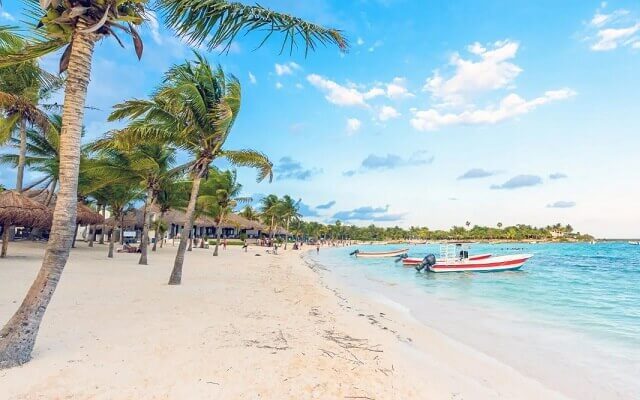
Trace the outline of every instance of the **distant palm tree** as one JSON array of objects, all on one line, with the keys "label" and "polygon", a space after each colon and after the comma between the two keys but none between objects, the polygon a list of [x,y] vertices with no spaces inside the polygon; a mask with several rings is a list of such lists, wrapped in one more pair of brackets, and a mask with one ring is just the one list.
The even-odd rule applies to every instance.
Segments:
[{"label": "distant palm tree", "polygon": [[275,195],[271,194],[261,199],[260,204],[260,213],[264,223],[269,227],[269,237],[273,238],[278,227],[279,219],[281,215],[280,208],[282,204],[279,198]]},{"label": "distant palm tree", "polygon": [[206,210],[204,214],[214,217],[216,222],[217,232],[216,244],[213,255],[218,257],[218,250],[222,231],[222,227],[228,214],[231,213],[238,203],[246,203],[252,200],[250,197],[240,197],[239,195],[242,189],[242,185],[237,182],[237,175],[235,170],[222,172],[215,170],[211,170],[209,179],[202,185],[201,192],[197,200],[200,205]]},{"label": "distant palm tree", "polygon": [[[220,67],[214,70],[203,56],[196,53],[196,59],[173,67],[165,76],[164,84],[160,86],[150,100],[131,100],[114,106],[115,110],[109,120],[132,119],[131,124],[119,134],[130,136],[130,140],[139,142],[159,140],[166,141],[191,154],[192,160],[190,164],[190,177],[193,183],[184,223],[185,229],[192,229],[195,215],[196,203],[202,180],[208,178],[210,164],[217,158],[225,158],[231,165],[252,167],[259,170],[258,181],[272,177],[272,164],[265,155],[253,150],[242,150],[234,151],[223,148],[240,110],[241,98],[240,82],[233,76],[227,76]],[[180,284],[185,253],[189,235],[182,235],[169,284],[174,285]]]},{"label": "distant palm tree", "polygon": [[[135,28],[151,18],[151,10],[158,9],[164,14],[167,24],[191,44],[199,45],[206,41],[208,49],[214,49],[221,45],[228,49],[237,35],[243,32],[264,31],[269,38],[273,32],[285,33],[285,43],[297,48],[297,40],[302,40],[305,50],[314,49],[318,43],[334,43],[344,51],[349,46],[339,31],[325,28],[285,14],[280,14],[259,6],[249,6],[224,0],[157,0],[153,1],[131,0],[108,1],[100,0],[69,1],[25,0],[32,14],[41,17],[34,25],[44,39],[34,39],[19,52],[1,54],[0,67],[18,64],[64,48],[59,64],[61,72],[67,71],[63,110],[63,126],[61,147],[60,186],[49,239],[40,271],[20,306],[0,332],[0,368],[8,368],[25,363],[30,359],[41,321],[66,264],[73,238],[76,215],[76,197],[80,159],[80,137],[95,42],[107,36],[113,36],[119,42],[114,30],[120,30],[130,35],[138,58],[142,57],[143,43]],[[177,258],[172,283],[179,283],[183,258]]]},{"label": "distant palm tree", "polygon": [[247,205],[240,211],[239,215],[251,221],[258,221],[260,216],[258,212],[251,205]]},{"label": "distant palm tree", "polygon": [[[295,201],[288,195],[285,195],[280,202],[281,204],[279,208],[280,216],[285,224],[286,235],[290,234],[289,233],[289,228],[292,221],[297,219],[301,217],[299,210],[301,200]],[[285,241],[284,249],[287,249],[288,238]]]},{"label": "distant palm tree", "polygon": [[471,224],[471,222],[470,221],[466,221],[465,224],[467,228],[469,228]]},{"label": "distant palm tree", "polygon": [[503,225],[502,222],[498,222],[497,225],[498,228],[501,229]]}]

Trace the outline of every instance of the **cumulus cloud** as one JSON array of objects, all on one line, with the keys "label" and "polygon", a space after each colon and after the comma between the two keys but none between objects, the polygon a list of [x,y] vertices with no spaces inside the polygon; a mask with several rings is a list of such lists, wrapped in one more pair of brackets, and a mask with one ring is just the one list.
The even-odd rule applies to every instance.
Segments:
[{"label": "cumulus cloud", "polygon": [[276,75],[280,76],[287,75],[293,75],[296,71],[301,69],[301,66],[294,62],[290,62],[285,64],[280,64],[276,63],[274,67],[275,67],[275,69]]},{"label": "cumulus cloud", "polygon": [[248,73],[250,83],[252,84],[256,84],[257,83],[257,79],[253,73],[251,72]]},{"label": "cumulus cloud", "polygon": [[445,126],[460,125],[470,125],[495,124],[530,112],[542,105],[552,102],[567,99],[574,96],[577,93],[570,89],[566,88],[564,89],[548,91],[541,96],[530,100],[526,100],[518,95],[513,93],[508,95],[501,100],[497,106],[491,106],[481,109],[472,108],[457,113],[453,112],[443,112],[434,108],[423,110],[412,109],[413,115],[411,122],[412,126],[417,130],[422,131],[430,131],[437,130]]},{"label": "cumulus cloud", "polygon": [[337,202],[332,200],[324,204],[319,204],[321,205],[316,206],[316,209],[319,209],[324,210],[329,209],[335,205],[336,203]]},{"label": "cumulus cloud", "polygon": [[556,172],[549,175],[549,178],[553,180],[564,179],[568,177],[566,174],[560,172]]},{"label": "cumulus cloud", "polygon": [[156,44],[162,44],[163,42],[162,37],[159,31],[160,27],[157,19],[157,15],[152,11],[147,11],[146,15],[148,16],[147,21],[150,29],[151,35],[153,39]]},{"label": "cumulus cloud", "polygon": [[378,114],[378,119],[383,122],[388,120],[397,118],[401,116],[401,115],[394,107],[388,106],[382,106]]},{"label": "cumulus cloud", "polygon": [[358,37],[356,41],[356,43],[359,47],[360,46],[364,45],[365,41],[360,37]]},{"label": "cumulus cloud", "polygon": [[488,177],[492,176],[498,173],[496,172],[498,171],[491,171],[480,168],[472,168],[457,178],[458,180],[471,179],[476,179]]},{"label": "cumulus cloud", "polygon": [[499,185],[492,185],[490,189],[503,189],[510,190],[527,187],[530,187],[542,184],[542,178],[538,176],[534,175],[518,175]]},{"label": "cumulus cloud", "polygon": [[588,31],[587,40],[591,42],[590,48],[594,51],[610,51],[622,47],[640,48],[640,37],[637,35],[640,31],[640,21],[636,18],[632,18],[628,10],[620,9],[609,12],[606,11],[606,3],[603,3],[596,11],[594,15],[588,24]]},{"label": "cumulus cloud", "polygon": [[396,214],[388,213],[389,207],[388,205],[384,207],[377,207],[367,206],[356,208],[352,210],[340,211],[333,215],[333,219],[347,221],[374,221],[378,222],[391,221],[398,221],[403,218],[403,214],[394,213]]},{"label": "cumulus cloud", "polygon": [[278,91],[279,90],[283,88],[283,84],[280,82],[276,82],[275,87]]},{"label": "cumulus cloud", "polygon": [[322,172],[322,169],[315,168],[307,169],[309,168],[304,168],[300,162],[295,160],[290,157],[282,157],[273,169],[276,176],[277,180],[306,180]]},{"label": "cumulus cloud", "polygon": [[406,87],[406,79],[398,76],[388,83],[378,83],[371,85],[367,89],[366,85],[359,85],[352,83],[343,85],[317,74],[311,74],[307,76],[307,81],[325,94],[325,99],[331,103],[340,106],[352,106],[369,107],[368,101],[378,97],[385,97],[395,100],[414,96]]},{"label": "cumulus cloud", "polygon": [[360,130],[361,126],[361,122],[359,119],[355,118],[348,118],[346,124],[346,128],[348,135],[352,135],[356,133]]},{"label": "cumulus cloud", "polygon": [[15,21],[15,17],[9,13],[5,11],[0,10],[0,19],[6,20],[9,21]]},{"label": "cumulus cloud", "polygon": [[547,205],[547,208],[572,208],[576,206],[576,203],[572,201],[557,201],[555,202]]},{"label": "cumulus cloud", "polygon": [[468,52],[473,56],[467,60],[457,52],[452,55],[449,61],[450,66],[453,67],[453,74],[449,77],[444,77],[437,69],[427,81],[423,89],[431,93],[433,97],[447,104],[458,105],[464,103],[472,96],[483,92],[510,87],[516,78],[523,70],[511,61],[515,58],[519,47],[519,43],[509,40],[496,42],[486,47],[477,42],[467,47]]}]

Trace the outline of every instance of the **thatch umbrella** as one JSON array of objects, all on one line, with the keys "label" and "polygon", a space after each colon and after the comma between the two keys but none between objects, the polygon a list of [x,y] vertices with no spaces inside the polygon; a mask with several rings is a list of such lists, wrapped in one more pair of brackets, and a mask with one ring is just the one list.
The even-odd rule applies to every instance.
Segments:
[{"label": "thatch umbrella", "polygon": [[52,214],[50,210],[39,202],[33,200],[26,196],[11,190],[7,190],[0,193],[0,224],[3,228],[3,242],[0,257],[5,257],[7,250],[9,238],[9,230],[11,226],[44,227],[51,225]]},{"label": "thatch umbrella", "polygon": [[79,226],[82,225],[89,225],[89,226],[105,222],[103,216],[97,212],[93,210],[86,205],[81,202],[77,202],[77,208],[76,227],[75,234],[73,240],[72,247],[75,247],[75,243]]}]

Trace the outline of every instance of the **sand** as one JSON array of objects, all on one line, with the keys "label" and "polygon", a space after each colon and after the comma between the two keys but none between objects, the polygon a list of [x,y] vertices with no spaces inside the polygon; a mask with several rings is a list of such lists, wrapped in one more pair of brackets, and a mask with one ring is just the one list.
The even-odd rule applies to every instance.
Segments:
[{"label": "sand", "polygon": [[[115,259],[106,259],[107,246],[97,244],[92,249],[80,241],[72,253],[61,281],[43,321],[31,362],[21,367],[0,371],[0,398],[5,399],[553,399],[563,397],[504,364],[416,322],[403,311],[368,301],[325,282],[317,267],[299,251],[283,251],[278,255],[266,254],[263,248],[251,248],[248,253],[231,246],[218,257],[212,257],[212,249],[195,249],[186,256],[182,286],[166,285],[176,249],[170,245],[149,256],[150,266],[137,266],[137,254],[116,254]],[[0,323],[4,323],[16,309],[39,267],[44,245],[32,243],[11,243],[9,257],[0,261]]]}]

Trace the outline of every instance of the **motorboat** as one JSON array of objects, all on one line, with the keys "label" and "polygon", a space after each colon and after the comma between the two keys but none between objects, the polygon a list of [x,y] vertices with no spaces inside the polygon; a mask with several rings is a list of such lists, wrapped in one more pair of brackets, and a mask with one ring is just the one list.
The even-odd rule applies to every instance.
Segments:
[{"label": "motorboat", "polygon": [[434,254],[427,255],[421,263],[415,266],[416,270],[421,271],[423,270],[436,273],[445,272],[487,272],[512,271],[520,269],[534,255],[530,254],[520,254],[484,257],[479,259],[472,259],[468,253],[469,246],[463,243],[443,244],[440,249],[440,257],[436,258]]},{"label": "motorboat", "polygon": [[358,258],[382,258],[395,257],[403,255],[406,255],[409,249],[408,248],[400,249],[382,252],[364,252],[357,249],[349,254]]},{"label": "motorboat", "polygon": [[[424,258],[414,257],[406,257],[401,259],[404,266],[413,266],[421,264],[423,262]],[[492,256],[491,252],[485,254],[471,255],[469,256],[469,260],[480,260],[488,258]]]}]

